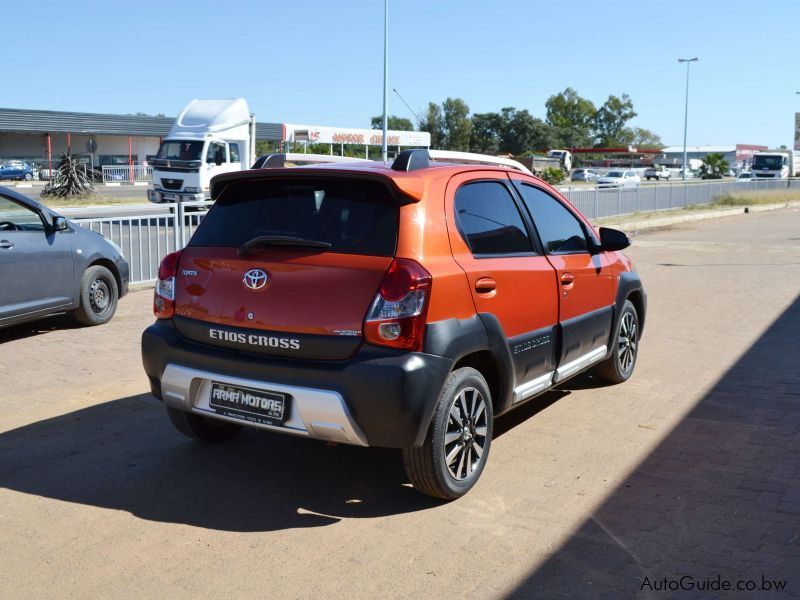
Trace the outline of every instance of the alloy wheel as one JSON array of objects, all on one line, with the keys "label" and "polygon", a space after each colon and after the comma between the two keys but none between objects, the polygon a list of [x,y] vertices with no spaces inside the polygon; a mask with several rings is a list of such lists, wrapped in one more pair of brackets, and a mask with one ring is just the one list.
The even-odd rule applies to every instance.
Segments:
[{"label": "alloy wheel", "polygon": [[487,425],[486,402],[480,391],[473,387],[468,387],[461,390],[455,397],[450,407],[447,428],[444,437],[444,459],[449,473],[455,480],[462,481],[470,477],[478,468],[483,459],[487,433]]},{"label": "alloy wheel", "polygon": [[637,328],[635,316],[630,312],[626,312],[623,316],[621,321],[618,342],[618,355],[620,367],[623,371],[628,372],[633,366],[636,358],[637,342]]}]

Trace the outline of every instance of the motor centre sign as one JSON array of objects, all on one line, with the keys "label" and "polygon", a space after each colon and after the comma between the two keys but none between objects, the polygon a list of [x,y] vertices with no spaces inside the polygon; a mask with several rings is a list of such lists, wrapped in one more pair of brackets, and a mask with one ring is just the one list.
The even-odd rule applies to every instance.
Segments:
[{"label": "motor centre sign", "polygon": [[[369,145],[378,146],[382,145],[382,134],[381,130],[345,128],[303,125],[285,124],[285,140],[294,142],[305,141],[312,143]],[[387,145],[396,146],[430,147],[430,134],[426,132],[408,131],[397,131],[389,130],[387,134]]]}]

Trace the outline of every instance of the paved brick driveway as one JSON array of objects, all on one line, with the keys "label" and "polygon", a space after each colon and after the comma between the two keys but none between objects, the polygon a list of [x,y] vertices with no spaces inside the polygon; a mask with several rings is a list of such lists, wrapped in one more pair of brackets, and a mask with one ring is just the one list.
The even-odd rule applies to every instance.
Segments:
[{"label": "paved brick driveway", "polygon": [[[150,320],[150,291],[131,294],[110,326],[70,330],[63,318],[0,332],[0,593],[4,597],[59,596],[186,597],[439,597],[455,593],[471,597],[668,597],[649,588],[683,575],[730,580],[788,579],[788,592],[763,596],[800,595],[800,351],[800,211],[791,210],[729,218],[640,236],[630,252],[648,287],[650,310],[635,379],[622,386],[594,388],[590,377],[577,379],[500,420],[488,469],[471,495],[449,505],[431,502],[406,487],[396,454],[251,432],[224,446],[198,447],[173,432],[159,404],[149,396],[138,358],[138,334]],[[726,594],[693,591],[685,596],[721,597]],[[741,592],[730,597],[754,597],[755,592]]]}]

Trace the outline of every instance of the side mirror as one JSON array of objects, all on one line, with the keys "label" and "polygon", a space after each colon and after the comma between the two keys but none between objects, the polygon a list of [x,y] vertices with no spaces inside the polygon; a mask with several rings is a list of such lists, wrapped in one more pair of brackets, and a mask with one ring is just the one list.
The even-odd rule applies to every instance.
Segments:
[{"label": "side mirror", "polygon": [[219,149],[215,154],[214,159],[214,163],[218,166],[222,165],[223,159],[223,152]]},{"label": "side mirror", "polygon": [[630,246],[630,240],[624,232],[611,228],[600,227],[599,230],[602,251],[615,251],[622,250]]},{"label": "side mirror", "polygon": [[56,231],[64,231],[69,229],[68,221],[65,217],[61,216],[55,216],[53,219],[53,229]]}]

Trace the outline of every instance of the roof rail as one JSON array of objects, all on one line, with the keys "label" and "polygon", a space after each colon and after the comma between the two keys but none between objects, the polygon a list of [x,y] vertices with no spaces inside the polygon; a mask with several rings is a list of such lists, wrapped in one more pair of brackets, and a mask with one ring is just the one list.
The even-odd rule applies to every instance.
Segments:
[{"label": "roof rail", "polygon": [[307,165],[312,164],[331,163],[370,162],[366,159],[320,154],[292,153],[286,153],[282,154],[272,154],[259,157],[250,169],[281,168],[286,166]]},{"label": "roof rail", "polygon": [[518,170],[524,173],[532,175],[531,171],[519,162],[511,159],[475,153],[441,150],[429,150],[429,157],[435,161],[469,164],[479,164],[495,166],[503,166]]},{"label": "roof rail", "polygon": [[400,152],[392,165],[392,170],[410,171],[429,167],[431,162],[501,166],[515,169],[527,174],[532,174],[530,170],[520,163],[511,159],[474,153],[441,150],[411,149]]}]

